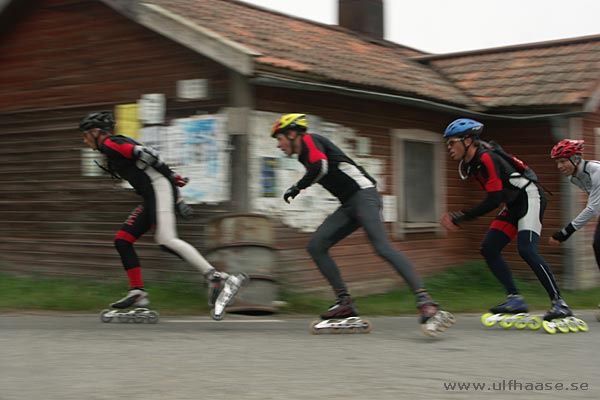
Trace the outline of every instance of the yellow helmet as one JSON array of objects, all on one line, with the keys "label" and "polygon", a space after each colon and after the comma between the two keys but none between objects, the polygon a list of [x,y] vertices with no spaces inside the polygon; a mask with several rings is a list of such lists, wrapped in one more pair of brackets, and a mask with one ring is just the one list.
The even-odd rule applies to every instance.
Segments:
[{"label": "yellow helmet", "polygon": [[287,114],[279,118],[274,124],[271,130],[271,136],[274,137],[279,133],[285,132],[289,130],[297,130],[303,132],[307,130],[308,126],[306,119],[306,114],[295,113],[291,114]]}]

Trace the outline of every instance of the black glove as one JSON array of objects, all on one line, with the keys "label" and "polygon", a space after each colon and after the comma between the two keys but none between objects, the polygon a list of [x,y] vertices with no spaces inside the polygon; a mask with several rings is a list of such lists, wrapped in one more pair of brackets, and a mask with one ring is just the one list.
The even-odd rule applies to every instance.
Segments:
[{"label": "black glove", "polygon": [[560,231],[555,232],[552,236],[552,238],[560,242],[564,242],[565,241],[576,231],[572,224],[570,222],[567,226]]},{"label": "black glove", "polygon": [[466,220],[466,218],[465,214],[461,211],[453,211],[448,213],[450,217],[453,224],[458,226],[459,224],[460,223]]},{"label": "black glove", "polygon": [[192,218],[194,213],[192,208],[188,205],[182,200],[178,200],[176,204],[176,211],[178,215],[187,220]]},{"label": "black glove", "polygon": [[293,185],[284,193],[283,197],[284,201],[289,204],[290,202],[289,200],[290,196],[293,200],[300,192],[300,189],[295,185]]}]

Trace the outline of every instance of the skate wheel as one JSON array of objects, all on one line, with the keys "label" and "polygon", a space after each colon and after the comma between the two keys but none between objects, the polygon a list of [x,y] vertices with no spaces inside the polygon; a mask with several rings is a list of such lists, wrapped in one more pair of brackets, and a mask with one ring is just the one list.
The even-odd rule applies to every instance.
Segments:
[{"label": "skate wheel", "polygon": [[357,328],[359,332],[363,334],[367,334],[371,332],[372,328],[370,321],[366,320],[362,320],[362,326],[359,328]]},{"label": "skate wheel", "polygon": [[561,319],[562,320],[557,321],[556,324],[558,330],[562,333],[568,333],[569,331],[569,329],[565,321]]},{"label": "skate wheel", "polygon": [[596,312],[596,317],[597,321],[600,321],[600,310]]},{"label": "skate wheel", "polygon": [[117,317],[119,321],[119,322],[124,323],[128,323],[130,321],[130,317],[128,316],[119,316]]},{"label": "skate wheel", "polygon": [[527,327],[527,320],[522,316],[518,316],[517,318],[516,316],[516,320],[514,323],[514,327],[517,329],[521,330]]},{"label": "skate wheel", "polygon": [[538,330],[541,328],[542,324],[542,322],[540,318],[536,316],[532,316],[527,324],[527,327],[532,330]]},{"label": "skate wheel", "polygon": [[312,322],[311,321],[310,328],[311,333],[317,335],[322,333],[321,330],[322,329],[317,329],[316,326],[322,321],[318,320],[316,320]]},{"label": "skate wheel", "polygon": [[158,312],[154,311],[148,311],[147,314],[147,322],[151,324],[155,324],[157,323],[159,319],[159,315]]},{"label": "skate wheel", "polygon": [[442,325],[446,328],[448,328],[454,324],[456,320],[454,316],[450,313],[445,311],[440,312],[440,318]]},{"label": "skate wheel", "polygon": [[450,325],[452,325],[456,323],[456,318],[453,314],[449,312],[445,312],[446,321],[450,323]]},{"label": "skate wheel", "polygon": [[133,321],[137,324],[143,323],[145,318],[141,316],[135,316],[133,319]]},{"label": "skate wheel", "polygon": [[557,330],[554,324],[551,322],[544,320],[542,323],[542,325],[545,331],[550,334],[554,334],[558,331]]},{"label": "skate wheel", "polygon": [[107,314],[111,311],[107,309],[104,310],[102,310],[100,314],[100,320],[104,323],[109,323],[112,321],[113,317],[112,316],[108,316],[105,314]]},{"label": "skate wheel", "polygon": [[573,319],[568,319],[566,322],[566,324],[568,328],[571,332],[575,333],[579,332],[578,323]]},{"label": "skate wheel", "polygon": [[210,313],[211,316],[214,320],[219,321],[223,319],[225,314],[225,312],[224,310],[222,314],[216,314],[213,308]]},{"label": "skate wheel", "polygon": [[512,327],[514,323],[513,319],[512,321],[512,316],[508,315],[509,314],[506,314],[502,315],[502,319],[503,318],[499,323],[500,326],[507,329]]},{"label": "skate wheel", "polygon": [[587,323],[584,320],[580,319],[576,319],[577,325],[579,330],[583,332],[587,332],[589,331],[589,327]]},{"label": "skate wheel", "polygon": [[334,334],[339,334],[343,332],[344,330],[344,329],[337,327],[332,327],[330,328],[329,329],[329,333]]},{"label": "skate wheel", "polygon": [[425,335],[432,337],[434,337],[437,335],[438,331],[436,329],[432,329],[434,330],[428,328],[427,324],[422,324],[421,327],[421,329]]},{"label": "skate wheel", "polygon": [[495,325],[496,324],[496,320],[490,319],[494,314],[490,313],[486,313],[481,316],[481,324],[487,327],[491,327]]}]

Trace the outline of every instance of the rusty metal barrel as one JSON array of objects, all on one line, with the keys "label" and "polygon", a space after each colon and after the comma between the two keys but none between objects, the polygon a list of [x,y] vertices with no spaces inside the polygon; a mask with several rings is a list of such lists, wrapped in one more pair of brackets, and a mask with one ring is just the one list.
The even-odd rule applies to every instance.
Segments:
[{"label": "rusty metal barrel", "polygon": [[243,272],[249,275],[251,279],[247,285],[237,297],[234,305],[228,307],[228,312],[233,312],[256,315],[273,313],[277,311],[273,303],[277,300],[278,290],[277,281],[275,277],[275,270],[277,263],[277,250],[274,246],[275,241],[273,223],[267,216],[259,214],[225,214],[209,220],[206,227],[206,242],[209,248],[206,252],[207,260],[219,270],[234,274]]}]

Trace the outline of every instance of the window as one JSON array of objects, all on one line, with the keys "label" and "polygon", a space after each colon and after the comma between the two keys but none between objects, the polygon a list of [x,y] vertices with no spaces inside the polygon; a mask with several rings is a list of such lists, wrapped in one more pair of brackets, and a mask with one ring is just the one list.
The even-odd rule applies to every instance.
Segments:
[{"label": "window", "polygon": [[394,193],[396,197],[397,213],[397,220],[395,226],[395,234],[401,239],[406,233],[415,232],[440,232],[439,220],[445,209],[446,188],[444,162],[445,153],[442,135],[424,130],[408,129],[406,130],[394,130]]}]

